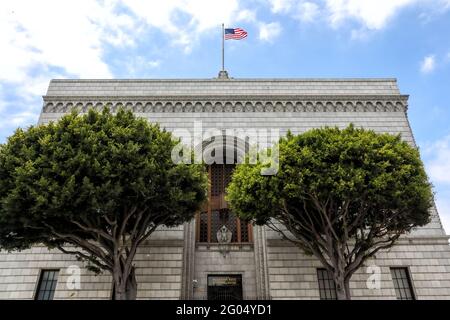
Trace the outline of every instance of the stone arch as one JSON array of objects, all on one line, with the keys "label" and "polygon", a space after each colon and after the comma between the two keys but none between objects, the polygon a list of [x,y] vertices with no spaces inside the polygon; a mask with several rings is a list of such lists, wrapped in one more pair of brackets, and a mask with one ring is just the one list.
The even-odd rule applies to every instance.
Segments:
[{"label": "stone arch", "polygon": [[83,104],[80,102],[79,102],[75,104],[74,110],[77,112],[82,112],[83,108]]},{"label": "stone arch", "polygon": [[124,109],[127,110],[133,110],[134,108],[134,104],[131,102],[129,101],[124,104]]},{"label": "stone arch", "polygon": [[285,111],[288,112],[292,112],[294,111],[294,107],[293,103],[289,101],[290,102],[286,102],[285,107]]},{"label": "stone arch", "polygon": [[325,105],[325,110],[323,111],[330,112],[334,112],[336,111],[336,107],[332,102],[328,101]]},{"label": "stone arch", "polygon": [[63,113],[64,111],[64,104],[62,102],[58,102],[54,107],[55,112],[59,113]]},{"label": "stone arch", "polygon": [[49,113],[54,112],[54,108],[52,107],[54,107],[53,103],[47,103],[44,108],[44,112]]},{"label": "stone arch", "polygon": [[336,103],[335,106],[335,111],[338,112],[344,112],[345,110],[345,108],[342,102],[341,103],[340,101]]},{"label": "stone arch", "polygon": [[306,104],[307,110],[309,112],[326,112],[327,110],[326,103],[324,103],[320,101],[311,101],[311,106],[308,101]]},{"label": "stone arch", "polygon": [[138,113],[142,113],[143,111],[143,106],[141,102],[137,102],[133,107],[133,111]]},{"label": "stone arch", "polygon": [[73,103],[70,102],[66,104],[64,108],[65,108],[65,112],[71,112],[73,109]]},{"label": "stone arch", "polygon": [[305,111],[305,107],[303,103],[299,101],[295,103],[295,111],[298,112],[303,112]]},{"label": "stone arch", "polygon": [[194,111],[197,112],[203,112],[203,106],[201,102],[196,102],[194,106]]},{"label": "stone arch", "polygon": [[275,103],[274,111],[277,112],[284,112],[284,108],[283,103],[278,101],[278,102]]},{"label": "stone arch", "polygon": [[365,110],[365,108],[362,102],[357,102],[355,106],[355,111],[358,112],[364,112]]},{"label": "stone arch", "polygon": [[85,113],[89,111],[91,109],[93,109],[93,103],[91,102],[87,102],[83,107],[83,112]]},{"label": "stone arch", "polygon": [[234,106],[235,112],[244,112],[244,108],[241,102],[236,102]]},{"label": "stone arch", "polygon": [[316,111],[316,109],[313,103],[314,102],[309,101],[307,103],[306,101],[305,107],[305,111],[308,112],[312,112]]},{"label": "stone arch", "polygon": [[[222,163],[239,163],[244,161],[245,157],[248,152],[250,147],[249,143],[247,139],[242,139],[236,136],[228,136],[224,134],[218,136],[214,136],[203,141],[194,147],[194,151],[196,155],[202,155],[202,159],[208,164],[212,164],[214,161],[214,159],[218,159],[222,158]],[[232,159],[229,158],[232,156]]]},{"label": "stone arch", "polygon": [[181,113],[185,110],[184,109],[183,106],[181,102],[176,102],[174,106],[174,112]]},{"label": "stone arch", "polygon": [[385,107],[383,103],[379,101],[377,101],[375,105],[375,111],[380,112],[381,112],[385,111]]},{"label": "stone arch", "polygon": [[386,102],[385,108],[387,109],[384,109],[388,112],[394,112],[395,110],[395,106],[391,103],[393,102],[387,101],[389,102]]},{"label": "stone arch", "polygon": [[366,102],[366,104],[365,108],[367,112],[373,112],[375,111],[375,107],[373,103],[369,101],[370,102]]},{"label": "stone arch", "polygon": [[230,112],[228,113],[234,112],[234,108],[232,103],[228,102],[226,102],[223,108],[224,112]]},{"label": "stone arch", "polygon": [[150,102],[146,102],[143,108],[143,112],[152,112],[153,110],[153,104]]},{"label": "stone arch", "polygon": [[186,102],[184,106],[184,111],[187,112],[194,112],[194,107],[192,103],[190,102]]},{"label": "stone arch", "polygon": [[124,107],[123,103],[121,102],[116,102],[111,109],[113,109],[110,111],[115,112],[119,110],[119,109]]},{"label": "stone arch", "polygon": [[395,105],[395,111],[405,111],[405,105],[401,102],[397,102]]},{"label": "stone arch", "polygon": [[205,113],[206,112],[213,112],[215,108],[213,106],[211,102],[205,102],[204,105],[203,109]]},{"label": "stone arch", "polygon": [[257,101],[254,105],[254,111],[257,112],[264,112],[264,107],[262,103],[258,101],[258,103]]},{"label": "stone arch", "polygon": [[171,102],[166,102],[163,107],[163,112],[168,113],[173,113],[174,111],[174,107]]},{"label": "stone arch", "polygon": [[95,110],[99,111],[103,109],[103,103],[99,102],[97,102],[94,107]]},{"label": "stone arch", "polygon": [[274,107],[272,103],[273,102],[266,102],[265,107],[265,111],[268,112],[272,112],[274,111]]},{"label": "stone arch", "polygon": [[245,104],[244,111],[247,112],[254,112],[254,107],[252,103],[250,102],[246,102]]},{"label": "stone arch", "polygon": [[345,111],[350,112],[355,111],[355,107],[353,103],[354,102],[349,101],[347,103],[346,101],[345,107]]},{"label": "stone arch", "polygon": [[154,112],[159,113],[164,112],[163,108],[163,104],[160,102],[156,102],[153,107]]}]

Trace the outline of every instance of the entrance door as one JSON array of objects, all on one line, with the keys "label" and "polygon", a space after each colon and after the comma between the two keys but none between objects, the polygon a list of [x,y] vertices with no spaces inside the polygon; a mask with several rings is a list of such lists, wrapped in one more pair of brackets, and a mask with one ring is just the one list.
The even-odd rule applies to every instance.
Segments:
[{"label": "entrance door", "polygon": [[243,300],[242,279],[242,275],[208,275],[208,283],[207,296],[208,300]]}]

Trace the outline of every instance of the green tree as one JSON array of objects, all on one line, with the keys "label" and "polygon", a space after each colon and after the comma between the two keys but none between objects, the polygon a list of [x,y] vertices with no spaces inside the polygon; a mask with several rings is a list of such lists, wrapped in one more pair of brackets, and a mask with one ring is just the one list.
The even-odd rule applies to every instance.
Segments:
[{"label": "green tree", "polygon": [[57,248],[66,253],[73,254],[87,263],[88,268],[97,272],[108,271],[112,274],[116,299],[136,299],[137,286],[133,259],[140,244],[147,239],[158,226],[176,226],[190,220],[206,197],[207,179],[203,165],[174,164],[171,159],[171,151],[176,142],[169,133],[143,119],[135,117],[132,113],[120,110],[114,115],[107,109],[100,113],[91,110],[84,116],[73,113],[63,117],[60,121],[43,126],[32,127],[27,130],[18,129],[0,149],[0,248],[8,250],[22,250],[40,243],[50,248]]},{"label": "green tree", "polygon": [[296,136],[289,134],[279,142],[279,170],[276,176],[264,176],[260,174],[263,164],[242,164],[237,167],[227,191],[231,207],[240,218],[254,221],[258,225],[266,225],[280,233],[284,239],[292,242],[307,253],[316,256],[332,275],[336,286],[338,299],[350,299],[349,281],[354,272],[369,258],[375,255],[379,250],[391,247],[401,235],[410,231],[415,227],[427,224],[430,218],[429,210],[432,205],[432,191],[417,150],[401,140],[400,136],[394,136],[356,128],[351,125],[343,130],[332,128],[315,129]]}]

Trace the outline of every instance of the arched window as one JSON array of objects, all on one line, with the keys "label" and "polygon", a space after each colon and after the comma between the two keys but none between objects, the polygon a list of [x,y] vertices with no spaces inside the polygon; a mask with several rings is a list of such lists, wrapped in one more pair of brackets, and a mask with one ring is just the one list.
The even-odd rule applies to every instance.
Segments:
[{"label": "arched window", "polygon": [[[197,221],[197,242],[208,243],[217,243],[217,233],[220,228],[225,225],[232,234],[231,243],[245,243],[252,242],[252,227],[249,223],[238,218],[229,207],[225,198],[226,189],[231,180],[236,161],[231,161],[227,160],[226,147],[218,151],[218,148],[214,152],[223,152],[223,163],[214,163],[208,166],[209,185],[208,192],[208,200],[205,204],[202,211],[197,214],[196,223]],[[234,159],[238,159],[238,155],[236,139],[234,139],[232,148],[235,151],[231,153]],[[227,139],[223,138],[224,143]],[[231,155],[228,151],[228,157]]]}]

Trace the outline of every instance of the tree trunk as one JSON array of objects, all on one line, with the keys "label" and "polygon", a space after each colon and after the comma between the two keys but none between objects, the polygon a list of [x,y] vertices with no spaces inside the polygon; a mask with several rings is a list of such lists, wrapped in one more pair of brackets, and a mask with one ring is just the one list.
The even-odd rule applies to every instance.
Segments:
[{"label": "tree trunk", "polygon": [[137,285],[135,273],[135,268],[133,265],[129,274],[127,275],[117,274],[113,275],[115,288],[115,300],[135,300],[137,295]]},{"label": "tree trunk", "polygon": [[350,278],[345,276],[345,261],[340,261],[343,260],[338,258],[336,262],[336,265],[334,265],[333,276],[336,288],[336,292],[337,300],[351,300],[350,289],[349,284]]},{"label": "tree trunk", "polygon": [[350,290],[349,285],[349,279],[345,279],[342,277],[341,277],[337,280],[336,281],[335,279],[337,300],[351,300]]}]

